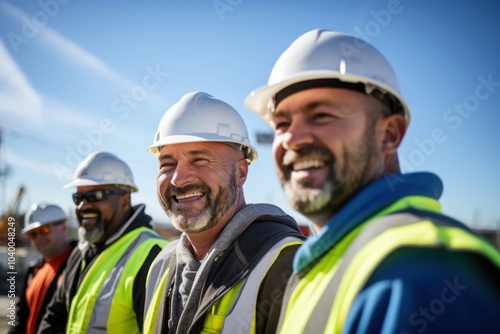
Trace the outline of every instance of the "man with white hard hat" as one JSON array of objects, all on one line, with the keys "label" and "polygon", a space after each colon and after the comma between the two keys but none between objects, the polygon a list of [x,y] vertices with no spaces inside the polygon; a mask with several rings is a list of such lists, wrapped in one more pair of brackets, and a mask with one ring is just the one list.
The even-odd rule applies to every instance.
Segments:
[{"label": "man with white hard hat", "polygon": [[9,334],[15,334],[36,333],[46,309],[57,287],[58,282],[64,271],[69,254],[76,245],[76,241],[70,241],[67,236],[67,225],[68,216],[58,205],[44,202],[39,202],[31,205],[25,215],[24,227],[21,233],[28,236],[32,245],[40,254],[41,258],[29,267],[26,274],[23,288],[17,306],[17,312],[14,326],[9,329]]},{"label": "man with white hard hat", "polygon": [[168,245],[156,259],[149,275],[147,290],[147,311],[143,333],[229,333],[275,333],[278,322],[282,296],[290,273],[293,255],[304,238],[295,220],[274,205],[264,204],[246,204],[243,189],[249,169],[249,165],[257,160],[257,152],[251,143],[245,123],[236,110],[228,104],[203,92],[193,92],[185,95],[165,113],[160,122],[153,144],[147,149],[158,157],[157,192],[160,203],[176,228],[183,232],[177,243]]},{"label": "man with white hard hat", "polygon": [[147,274],[151,263],[166,243],[150,226],[151,217],[146,214],[144,204],[133,206],[131,202],[131,193],[139,190],[134,182],[132,172],[127,164],[113,154],[106,152],[96,152],[91,154],[78,165],[73,181],[64,187],[76,187],[76,191],[72,196],[76,207],[75,212],[80,226],[78,231],[80,242],[69,258],[66,274],[51,303],[40,327],[39,333],[93,333],[97,332],[114,333],[140,333],[143,321],[145,285]]},{"label": "man with white hard hat", "polygon": [[432,173],[401,173],[397,152],[410,121],[410,112],[407,102],[402,98],[395,73],[383,55],[371,45],[353,36],[327,30],[312,30],[299,37],[281,55],[274,66],[267,85],[252,92],[246,100],[247,107],[260,114],[274,130],[273,154],[278,175],[286,196],[292,206],[310,219],[318,234],[305,242],[294,258],[294,273],[285,297],[280,333],[500,333],[498,314],[500,307],[500,254],[494,247],[461,223],[443,214],[438,201],[443,189],[442,181]]}]

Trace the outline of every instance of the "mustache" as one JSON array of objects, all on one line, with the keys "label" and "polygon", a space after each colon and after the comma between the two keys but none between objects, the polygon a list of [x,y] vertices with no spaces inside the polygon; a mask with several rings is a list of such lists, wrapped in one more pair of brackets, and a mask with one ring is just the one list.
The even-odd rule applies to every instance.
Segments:
[{"label": "mustache", "polygon": [[311,145],[295,150],[287,150],[283,156],[282,161],[282,166],[287,167],[295,161],[301,158],[308,157],[316,157],[320,158],[324,160],[334,160],[332,153],[328,149],[323,146],[317,145]]}]

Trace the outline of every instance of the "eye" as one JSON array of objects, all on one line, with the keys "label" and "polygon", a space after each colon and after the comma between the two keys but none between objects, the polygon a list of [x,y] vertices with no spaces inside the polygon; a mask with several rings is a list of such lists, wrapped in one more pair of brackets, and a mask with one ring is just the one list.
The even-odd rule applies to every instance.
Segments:
[{"label": "eye", "polygon": [[175,168],[175,162],[171,161],[163,161],[161,162],[160,163],[160,170],[166,171],[164,170],[170,170],[174,168]]},{"label": "eye", "polygon": [[318,121],[328,120],[336,118],[335,116],[329,113],[322,112],[318,112],[314,114],[313,119],[313,120]]},{"label": "eye", "polygon": [[290,122],[282,120],[278,121],[275,121],[275,125],[274,127],[276,131],[283,131],[285,130],[289,127],[290,123]]},{"label": "eye", "polygon": [[192,163],[196,165],[201,165],[207,163],[209,160],[205,157],[196,157],[192,159]]}]

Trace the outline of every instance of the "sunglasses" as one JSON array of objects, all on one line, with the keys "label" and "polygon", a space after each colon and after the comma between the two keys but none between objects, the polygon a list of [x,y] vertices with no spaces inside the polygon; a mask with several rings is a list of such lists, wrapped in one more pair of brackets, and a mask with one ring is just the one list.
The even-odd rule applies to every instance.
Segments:
[{"label": "sunglasses", "polygon": [[[30,239],[33,240],[37,237],[38,234],[42,235],[46,235],[50,233],[52,229],[52,226],[50,225],[45,225],[35,230],[29,231],[27,234]],[[60,225],[58,224],[53,224],[56,225]]]},{"label": "sunglasses", "polygon": [[72,195],[73,201],[76,205],[78,205],[85,199],[87,202],[92,203],[98,202],[103,200],[108,195],[122,195],[126,193],[125,191],[115,190],[92,190],[85,193],[75,193]]}]

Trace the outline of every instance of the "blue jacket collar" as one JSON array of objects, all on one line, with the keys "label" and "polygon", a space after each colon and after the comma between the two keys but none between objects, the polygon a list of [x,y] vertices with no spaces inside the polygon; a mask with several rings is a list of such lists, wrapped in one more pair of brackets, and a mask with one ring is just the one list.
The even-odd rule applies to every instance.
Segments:
[{"label": "blue jacket collar", "polygon": [[316,236],[309,237],[299,249],[294,258],[294,271],[299,272],[308,267],[320,258],[352,230],[378,212],[400,199],[407,196],[423,196],[437,199],[441,196],[443,189],[443,185],[439,177],[431,173],[423,172],[418,173],[404,174],[395,174],[380,179],[370,184],[362,190],[338,212],[322,230],[320,234]]}]

